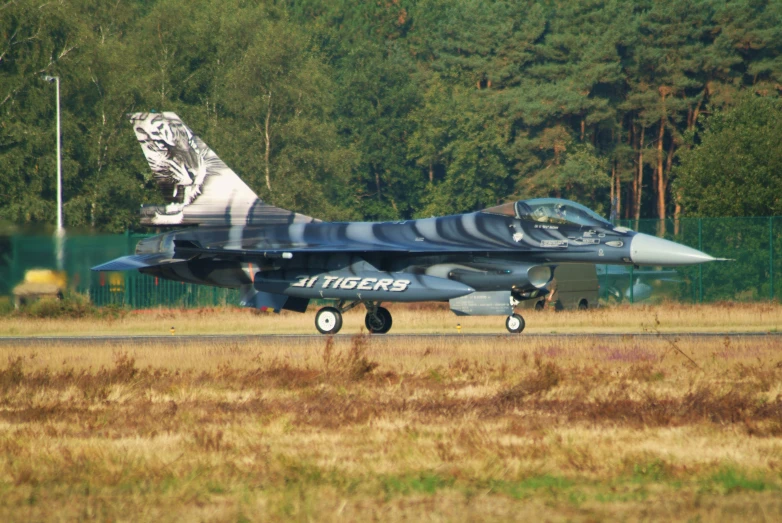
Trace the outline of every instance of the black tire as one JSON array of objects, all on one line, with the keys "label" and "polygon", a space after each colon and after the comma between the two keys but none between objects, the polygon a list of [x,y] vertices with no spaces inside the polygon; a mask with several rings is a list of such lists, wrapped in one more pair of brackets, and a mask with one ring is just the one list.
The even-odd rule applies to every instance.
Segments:
[{"label": "black tire", "polygon": [[588,310],[588,303],[586,299],[582,299],[578,304],[578,310]]},{"label": "black tire", "polygon": [[378,334],[383,334],[388,332],[392,325],[392,317],[389,311],[382,307],[378,307],[375,314],[368,312],[365,317],[365,326],[369,333]]},{"label": "black tire", "polygon": [[315,323],[317,330],[322,334],[333,335],[338,333],[342,326],[342,315],[340,311],[333,307],[324,307],[316,313]]},{"label": "black tire", "polygon": [[509,332],[515,334],[520,333],[524,330],[525,326],[525,321],[521,315],[514,313],[506,319],[506,327]]},{"label": "black tire", "polygon": [[544,301],[537,301],[534,307],[535,312],[536,311],[540,311],[544,310],[545,306],[545,305]]}]

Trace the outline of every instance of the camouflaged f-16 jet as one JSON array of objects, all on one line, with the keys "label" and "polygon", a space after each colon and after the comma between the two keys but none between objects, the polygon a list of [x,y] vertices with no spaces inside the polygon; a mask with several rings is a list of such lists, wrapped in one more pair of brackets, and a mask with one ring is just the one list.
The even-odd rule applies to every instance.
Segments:
[{"label": "camouflaged f-16 jet", "polygon": [[142,225],[180,228],[138,242],[134,255],[126,256],[92,268],[97,271],[133,270],[171,280],[240,289],[242,305],[263,309],[305,312],[310,299],[333,300],[335,304],[319,309],[314,325],[322,334],[336,334],[342,326],[342,313],[359,305],[366,306],[365,326],[372,333],[387,333],[393,324],[390,312],[380,304],[391,302],[448,301],[455,315],[505,315],[507,331],[519,334],[525,327],[524,319],[513,311],[518,303],[545,293],[558,265],[573,262],[636,265],[669,266],[697,264],[716,259],[707,254],[673,242],[616,227],[586,207],[567,200],[547,198],[518,201],[470,213],[433,218],[390,222],[326,222],[266,204],[172,112],[137,113],[130,116],[133,128],[168,204],[142,207]]}]

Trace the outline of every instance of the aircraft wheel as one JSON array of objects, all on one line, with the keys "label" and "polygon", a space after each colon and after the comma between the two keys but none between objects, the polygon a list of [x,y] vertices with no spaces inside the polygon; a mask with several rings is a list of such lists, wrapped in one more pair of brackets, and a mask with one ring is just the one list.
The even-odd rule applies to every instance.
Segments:
[{"label": "aircraft wheel", "polygon": [[588,303],[586,299],[582,299],[579,303],[578,306],[578,310],[587,310],[588,308]]},{"label": "aircraft wheel", "polygon": [[544,301],[540,301],[536,302],[534,309],[536,311],[541,311],[545,308],[545,304]]},{"label": "aircraft wheel", "polygon": [[506,319],[506,326],[507,330],[511,333],[520,333],[524,330],[525,326],[525,321],[521,315],[514,313]]},{"label": "aircraft wheel", "polygon": [[369,333],[382,334],[387,333],[390,329],[392,325],[392,318],[390,312],[386,309],[382,307],[378,307],[375,314],[368,312],[365,317],[365,325]]},{"label": "aircraft wheel", "polygon": [[340,311],[333,307],[325,307],[320,309],[316,315],[315,322],[317,330],[322,334],[332,335],[338,333],[342,326],[342,315]]}]

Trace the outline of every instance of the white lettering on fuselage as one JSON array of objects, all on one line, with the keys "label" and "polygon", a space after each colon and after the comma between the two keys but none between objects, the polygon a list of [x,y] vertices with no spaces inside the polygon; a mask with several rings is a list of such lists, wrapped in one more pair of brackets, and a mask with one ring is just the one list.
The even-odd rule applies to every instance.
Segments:
[{"label": "white lettering on fuselage", "polygon": [[300,278],[298,282],[291,286],[297,287],[308,288],[312,288],[318,280],[320,278],[317,276],[313,277],[306,277]]},{"label": "white lettering on fuselage", "polygon": [[[411,280],[387,278],[380,279],[371,277],[348,277],[324,276],[319,288],[321,291],[325,289],[344,290],[380,291],[389,292],[403,292],[408,290]],[[296,283],[291,284],[292,287],[305,288],[313,288],[319,280],[319,276],[307,277],[299,277]]]},{"label": "white lettering on fuselage", "polygon": [[372,285],[377,282],[377,278],[364,278],[359,284],[357,287],[358,290],[372,290]]},{"label": "white lettering on fuselage", "polygon": [[408,280],[395,280],[392,285],[391,292],[401,292],[405,291],[410,283],[410,281]]},{"label": "white lettering on fuselage", "polygon": [[323,289],[329,288],[330,284],[334,281],[338,279],[338,277],[334,276],[325,276],[324,278],[324,282],[322,286]]},{"label": "white lettering on fuselage", "polygon": [[582,238],[574,238],[573,242],[580,245],[596,245],[600,244],[601,239],[595,238],[586,237]]},{"label": "white lettering on fuselage", "polygon": [[341,289],[350,290],[354,289],[362,279],[358,277],[349,277],[344,279],[340,286]]},{"label": "white lettering on fuselage", "polygon": [[541,240],[540,246],[546,248],[568,248],[568,240]]}]

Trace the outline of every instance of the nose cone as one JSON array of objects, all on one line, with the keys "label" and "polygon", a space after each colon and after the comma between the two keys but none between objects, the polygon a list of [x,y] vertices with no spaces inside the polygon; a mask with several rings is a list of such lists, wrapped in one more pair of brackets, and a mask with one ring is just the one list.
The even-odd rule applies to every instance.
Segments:
[{"label": "nose cone", "polygon": [[633,238],[630,245],[631,259],[633,263],[638,265],[671,266],[691,265],[714,261],[714,257],[692,248],[667,240],[644,234],[638,232]]}]

